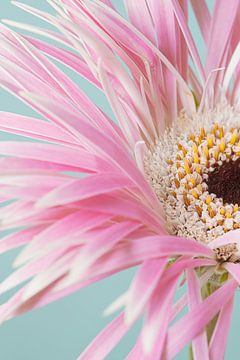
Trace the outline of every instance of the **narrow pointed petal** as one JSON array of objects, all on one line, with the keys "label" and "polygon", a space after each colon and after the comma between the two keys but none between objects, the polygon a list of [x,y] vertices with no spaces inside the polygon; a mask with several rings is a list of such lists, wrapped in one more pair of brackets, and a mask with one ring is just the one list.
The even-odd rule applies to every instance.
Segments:
[{"label": "narrow pointed petal", "polygon": [[238,286],[235,280],[229,280],[228,283],[217,290],[200,304],[192,310],[174,325],[170,329],[168,333],[167,350],[167,356],[172,359],[189,341],[200,334],[204,328],[208,323],[229,300],[233,297],[236,287]]},{"label": "narrow pointed petal", "polygon": [[[193,270],[187,270],[188,291],[188,296],[189,310],[193,310],[196,306],[202,302],[201,293],[201,289],[199,281],[196,274],[195,274]],[[195,360],[208,360],[209,358],[208,344],[206,331],[205,330],[192,340],[192,345],[193,355]]]},{"label": "narrow pointed petal", "polygon": [[78,358],[78,360],[102,360],[106,358],[106,357],[111,351],[115,345],[116,345],[129,329],[124,322],[124,314],[122,313],[110,323],[93,341],[87,348]]},{"label": "narrow pointed petal", "polygon": [[156,286],[160,279],[167,261],[168,260],[163,258],[158,260],[151,260],[143,263],[134,279],[132,284],[129,290],[128,299],[126,306],[125,313],[125,319],[127,324],[130,324],[135,321],[138,316],[141,312],[148,301]]},{"label": "narrow pointed petal", "polygon": [[[224,0],[220,0],[215,3],[214,11],[212,17],[210,33],[209,38],[208,51],[206,63],[206,69],[207,73],[208,73],[217,68],[225,65],[223,62],[223,57],[227,47],[233,30],[234,22],[236,16],[239,10],[239,0],[232,0],[226,3]],[[224,27],[221,25],[224,24]]]},{"label": "narrow pointed petal", "polygon": [[230,329],[230,325],[231,317],[233,309],[233,297],[221,310],[218,319],[214,332],[211,339],[210,348],[210,358],[211,360],[215,360],[224,359],[225,352],[227,343],[228,334]]}]

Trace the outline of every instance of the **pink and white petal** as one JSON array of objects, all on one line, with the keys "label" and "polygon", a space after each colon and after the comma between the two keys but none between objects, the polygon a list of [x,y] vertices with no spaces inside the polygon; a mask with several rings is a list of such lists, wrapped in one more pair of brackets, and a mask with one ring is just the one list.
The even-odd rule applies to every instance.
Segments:
[{"label": "pink and white petal", "polygon": [[126,292],[122,294],[117,298],[104,310],[103,315],[104,317],[109,316],[123,308],[126,304],[128,299],[128,291],[126,291]]},{"label": "pink and white petal", "polygon": [[42,257],[34,261],[29,263],[12,273],[0,283],[0,294],[3,294],[5,292],[10,290],[25,281],[37,274],[47,269],[65,253],[65,249],[59,249]]},{"label": "pink and white petal", "polygon": [[171,309],[174,295],[177,285],[178,275],[166,284],[163,287],[160,282],[153,295],[148,306],[146,319],[145,319],[141,336],[142,343],[145,354],[152,360],[156,359],[161,359],[165,346],[165,341],[166,339],[168,326],[171,318]]},{"label": "pink and white petal", "polygon": [[40,140],[54,142],[59,144],[80,145],[78,141],[68,133],[61,128],[55,125],[45,121],[17,114],[10,113],[4,112],[0,112],[0,130],[6,132],[20,135]]},{"label": "pink and white petal", "polygon": [[[34,91],[34,85],[38,83],[38,89],[44,89],[43,80],[48,87],[45,91],[49,92],[49,87],[74,103],[78,108],[81,103],[81,110],[85,115],[91,119],[93,123],[97,123],[104,131],[118,141],[119,141],[118,131],[114,123],[107,118],[87,97],[69,78],[54,65],[50,62],[21,36],[13,34],[17,41],[17,45],[14,44],[14,49],[9,51],[9,55],[5,57],[5,61],[1,62],[2,66],[11,74],[17,78],[19,83],[23,85],[23,90]],[[6,61],[7,58],[10,59],[12,53],[16,53],[17,62]],[[19,67],[19,58],[24,65],[24,69]],[[28,77],[30,82],[26,83]],[[37,75],[34,79],[33,75]],[[8,44],[8,47],[13,46]]]},{"label": "pink and white petal", "polygon": [[75,202],[92,197],[100,194],[109,193],[115,190],[132,187],[132,183],[130,179],[119,174],[109,173],[96,174],[90,175],[80,179],[67,181],[61,186],[57,187],[38,200],[36,206],[40,208],[45,208],[55,206],[65,205],[72,202]]},{"label": "pink and white petal", "polygon": [[133,232],[142,225],[135,222],[126,221],[121,223],[115,224],[101,231],[99,230],[97,234],[95,232],[92,236],[89,232],[89,238],[86,234],[87,239],[87,243],[71,265],[71,271],[68,278],[66,283],[63,284],[63,286],[67,286],[79,281],[80,278],[84,278],[87,272],[91,265],[104,255],[111,251],[118,242],[123,241]]},{"label": "pink and white petal", "polygon": [[165,267],[167,263],[167,257],[162,259],[150,260],[143,263],[135,276],[128,293],[128,297],[125,310],[125,320],[127,324],[132,324],[137,318],[143,310],[148,301],[155,289],[160,279]]},{"label": "pink and white petal", "polygon": [[45,97],[41,97],[30,94],[25,94],[25,97],[30,97],[33,102],[37,104],[38,108],[41,108],[56,119],[56,123],[64,124],[71,132],[80,138],[84,147],[85,147],[97,155],[106,159],[116,168],[120,169],[127,175],[128,175],[144,194],[147,194],[150,200],[159,208],[159,203],[150,187],[143,176],[138,170],[130,156],[126,151],[124,147],[116,143],[109,137],[88,123],[82,118],[81,119],[73,113],[68,110],[64,104],[64,100],[60,103]]},{"label": "pink and white petal", "polygon": [[124,322],[124,314],[122,313],[116,318],[104,329],[102,331],[78,358],[78,360],[102,360],[106,358],[106,357],[117,344],[121,339],[127,332],[129,328]]},{"label": "pink and white petal", "polygon": [[213,333],[210,344],[210,358],[211,360],[215,360],[224,359],[225,352],[227,343],[228,335],[230,328],[231,317],[233,309],[233,298],[229,300],[229,301],[221,310],[218,316],[218,320]]},{"label": "pink and white petal", "polygon": [[96,86],[101,89],[101,85],[99,82],[93,75],[89,69],[85,61],[78,56],[73,53],[69,51],[47,43],[42,41],[43,40],[36,39],[29,37],[25,37],[30,43],[38,49],[40,50],[47,55],[57,60],[71,69],[75,71],[84,78]]},{"label": "pink and white petal", "polygon": [[211,23],[211,16],[207,5],[206,0],[197,1],[193,0],[191,0],[191,4],[199,26],[202,36],[206,45],[208,44],[209,35],[209,31]]},{"label": "pink and white petal", "polygon": [[0,239],[0,254],[18,247],[26,244],[27,243],[31,242],[34,236],[35,236],[43,230],[45,229],[46,225],[38,225],[40,226],[31,227],[27,229],[22,230],[6,236]]},{"label": "pink and white petal", "polygon": [[219,311],[234,295],[234,293],[238,285],[235,280],[229,280],[226,285],[223,286],[217,290],[196,307],[192,310],[191,310],[169,329],[168,333],[166,351],[167,349],[167,357],[171,359],[172,358],[187,345],[187,343],[200,334],[204,328]]},{"label": "pink and white petal", "polygon": [[152,15],[150,12],[149,6],[146,1],[147,0],[141,0],[137,2],[133,0],[125,0],[125,5],[129,19],[134,26],[145,35],[148,39],[152,41],[153,44],[156,44],[156,35],[152,17]]},{"label": "pink and white petal", "polygon": [[[202,302],[201,292],[201,288],[199,280],[195,272],[191,269],[187,270],[188,293],[188,298],[189,310],[191,310],[195,308],[199,304]],[[192,340],[192,348],[194,360],[208,360],[209,358],[209,353],[207,335],[205,330]]]},{"label": "pink and white petal", "polygon": [[66,147],[62,147],[50,144],[47,144],[27,142],[1,141],[0,146],[0,154],[8,156],[12,156],[25,159],[45,161],[48,163],[54,163],[62,165],[69,167],[73,166],[79,169],[79,172],[92,171],[100,171],[109,170],[108,166],[107,166],[105,161],[90,153],[82,148],[74,149]]},{"label": "pink and white petal", "polygon": [[[222,66],[226,66],[223,62],[224,54],[226,51],[229,44],[230,37],[232,33],[234,26],[234,22],[237,14],[239,10],[239,0],[232,0],[228,2],[223,0],[219,0],[215,3],[214,10],[212,16],[211,26],[210,30],[208,47],[208,51],[206,63],[206,68],[207,74],[213,70]],[[222,25],[224,22],[224,28]]]},{"label": "pink and white petal", "polygon": [[[38,294],[56,281],[61,278],[68,273],[70,266],[79,250],[79,247],[72,248],[64,250],[62,255],[53,263],[45,269],[37,274],[24,288],[24,291],[21,298],[22,303],[26,302],[30,299]],[[60,250],[55,251],[59,252]]]},{"label": "pink and white petal", "polygon": [[[16,173],[22,173],[23,169],[27,172],[33,171],[48,172],[54,172],[58,171],[63,172],[70,172],[75,173],[80,171],[78,167],[73,166],[66,164],[61,164],[43,160],[43,161],[39,160],[19,158],[15,157],[0,157],[0,174],[2,175]],[[87,172],[87,170],[84,171]]]},{"label": "pink and white petal", "polygon": [[240,230],[236,229],[228,232],[209,243],[209,247],[213,249],[230,243],[238,243],[236,244],[240,245]]},{"label": "pink and white petal", "polygon": [[192,58],[197,70],[200,77],[201,83],[204,83],[205,77],[205,73],[197,48],[193,39],[183,12],[181,7],[178,1],[175,0],[171,0],[172,2],[173,7],[179,26],[181,29],[186,42],[188,46],[189,51],[192,57]]},{"label": "pink and white petal", "polygon": [[[176,25],[174,13],[172,8],[167,0],[156,1],[148,0],[148,6],[151,10],[151,14],[153,21],[156,34],[156,39],[157,43],[156,45],[160,50],[174,66],[176,66],[177,58],[177,53]],[[177,96],[176,79],[173,73],[167,68],[163,65],[162,69],[164,82],[163,87],[165,88],[164,95],[167,110],[168,124],[170,124],[176,120],[177,114]]]},{"label": "pink and white petal", "polygon": [[115,12],[110,9],[99,3],[99,1],[95,1],[94,3],[88,3],[88,6],[97,17],[103,26],[110,31],[119,42],[134,53],[139,55],[144,61],[146,58],[151,65],[153,61],[156,57],[165,64],[167,68],[171,71],[173,75],[179,83],[180,86],[185,95],[182,99],[183,100],[186,111],[192,113],[192,111],[195,111],[195,107],[194,100],[185,81],[184,81],[182,77],[163,53],[157,49],[157,47],[153,45],[151,41],[144,36],[133,26],[121,17]]},{"label": "pink and white petal", "polygon": [[140,339],[139,339],[130,352],[127,356],[125,360],[145,360],[146,358],[145,354],[144,354],[142,345]]},{"label": "pink and white petal", "polygon": [[225,263],[227,264],[224,264],[225,269],[227,269],[227,270],[231,275],[238,283],[240,286],[240,264],[229,263]]},{"label": "pink and white petal", "polygon": [[[82,244],[82,237],[83,233],[90,230],[103,224],[110,219],[111,219],[111,215],[101,214],[85,211],[76,211],[71,214],[61,218],[60,220],[56,220],[53,224],[51,224],[45,229],[35,236],[29,244],[23,250],[16,258],[15,262],[18,266],[21,265],[33,257],[38,256],[56,248],[61,247],[68,247],[73,245],[71,244]],[[72,237],[72,241],[68,241],[71,239]]]}]

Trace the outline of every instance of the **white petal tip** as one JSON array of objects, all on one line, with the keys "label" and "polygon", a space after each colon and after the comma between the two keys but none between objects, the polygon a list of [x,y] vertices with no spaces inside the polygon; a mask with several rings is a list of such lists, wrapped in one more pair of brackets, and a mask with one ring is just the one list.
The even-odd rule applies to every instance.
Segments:
[{"label": "white petal tip", "polygon": [[152,332],[150,330],[150,332],[145,328],[143,333],[142,336],[142,341],[143,351],[146,355],[150,355],[153,349],[153,339],[150,333]]},{"label": "white petal tip", "polygon": [[127,326],[131,326],[134,322],[136,319],[136,313],[132,311],[130,311],[127,309],[125,310],[124,321]]},{"label": "white petal tip", "polygon": [[40,199],[40,200],[35,203],[34,208],[36,209],[40,209],[47,208],[49,206],[45,200]]}]

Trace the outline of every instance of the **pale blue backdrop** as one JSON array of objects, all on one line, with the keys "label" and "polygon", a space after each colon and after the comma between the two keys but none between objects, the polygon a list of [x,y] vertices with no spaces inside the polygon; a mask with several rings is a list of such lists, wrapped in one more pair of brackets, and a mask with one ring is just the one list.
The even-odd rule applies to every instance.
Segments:
[{"label": "pale blue backdrop", "polygon": [[[4,324],[0,328],[0,360],[75,360],[77,356],[97,333],[105,326],[110,319],[103,318],[102,313],[105,307],[127,288],[132,278],[134,270],[130,270],[94,285],[75,294],[43,308],[21,316]],[[239,329],[240,317],[239,304],[240,298],[239,293],[236,297],[233,323],[226,358],[230,360],[239,359],[239,348],[240,334]],[[24,22],[42,25],[40,21],[26,14],[12,5],[9,0],[0,0],[0,17],[13,19]],[[11,111],[28,115],[32,115],[32,111],[4,91],[0,89],[0,110]],[[138,324],[107,359],[112,360],[123,360],[133,344],[139,328]],[[65,69],[68,74],[73,77],[92,99],[96,100],[98,105],[111,114],[106,100],[103,95],[90,85],[69,71]],[[17,252],[11,252],[0,257],[0,281],[8,274],[11,268],[11,263]],[[197,26],[191,13],[190,22],[193,29],[195,38],[201,50],[202,58],[205,54]],[[45,0],[24,0],[28,4],[33,5],[43,10],[49,10],[50,8]],[[122,0],[114,0],[115,4],[123,14],[123,5]],[[175,359],[180,360],[187,359],[187,349]],[[1,140],[10,138],[6,134],[0,133]],[[207,1],[212,9],[213,1]],[[9,295],[5,297],[0,297],[2,303]]]}]

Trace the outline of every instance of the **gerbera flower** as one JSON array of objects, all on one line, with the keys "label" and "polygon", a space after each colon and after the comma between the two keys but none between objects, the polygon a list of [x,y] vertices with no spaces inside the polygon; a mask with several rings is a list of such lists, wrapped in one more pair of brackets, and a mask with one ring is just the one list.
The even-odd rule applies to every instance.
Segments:
[{"label": "gerbera flower", "polygon": [[[109,0],[48,0],[58,14],[54,16],[20,3],[14,4],[55,26],[59,31],[52,31],[13,22],[8,23],[54,39],[59,45],[50,45],[45,41],[19,35],[1,24],[0,31],[0,84],[45,117],[46,121],[10,113],[2,112],[0,118],[0,130],[26,136],[42,142],[0,142],[1,161],[1,229],[14,229],[14,233],[0,240],[0,251],[3,252],[22,245],[26,245],[14,263],[18,268],[0,286],[1,293],[29,280],[10,300],[0,307],[0,320],[5,321],[25,311],[49,303],[103,278],[130,267],[140,265],[135,277],[126,293],[107,309],[107,313],[123,308],[122,312],[99,335],[78,359],[104,359],[139,317],[143,317],[142,331],[136,344],[126,359],[171,359],[191,341],[194,359],[223,359],[225,350],[234,296],[240,281],[239,248],[240,209],[239,174],[240,151],[239,64],[239,0],[217,1],[211,15],[204,1],[191,1],[207,51],[206,61],[203,65],[188,25],[188,1],[149,0],[125,1],[129,22],[119,15]],[[49,57],[57,60],[75,71],[104,92],[114,112],[117,122],[112,120],[90,101],[80,88],[51,62]],[[185,294],[175,303],[175,293],[186,281]],[[177,317],[186,306],[188,312]]]}]

